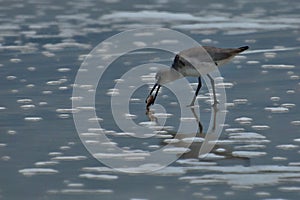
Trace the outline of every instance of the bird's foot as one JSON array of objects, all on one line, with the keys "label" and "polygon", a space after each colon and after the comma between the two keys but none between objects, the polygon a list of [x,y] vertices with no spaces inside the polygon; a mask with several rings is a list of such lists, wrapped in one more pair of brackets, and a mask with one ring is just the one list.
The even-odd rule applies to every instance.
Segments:
[{"label": "bird's foot", "polygon": [[146,102],[146,114],[148,114],[150,110],[150,106],[154,104],[154,99],[153,95],[151,95],[147,97]]}]

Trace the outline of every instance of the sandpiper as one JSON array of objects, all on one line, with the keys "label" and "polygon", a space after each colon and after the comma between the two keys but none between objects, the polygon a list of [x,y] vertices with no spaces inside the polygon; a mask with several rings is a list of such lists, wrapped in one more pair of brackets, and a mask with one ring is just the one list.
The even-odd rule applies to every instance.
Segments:
[{"label": "sandpiper", "polygon": [[[156,82],[146,100],[147,106],[147,110],[149,110],[149,106],[154,104],[159,90],[162,85],[167,83],[178,79],[184,77],[198,77],[198,85],[193,98],[191,102],[190,106],[194,106],[195,101],[200,89],[202,85],[201,80],[201,76],[207,75],[211,82],[213,93],[214,101],[214,105],[218,104],[215,89],[214,80],[209,73],[213,71],[216,66],[221,66],[227,63],[231,59],[238,54],[248,49],[248,46],[244,46],[237,48],[220,48],[208,46],[200,46],[184,50],[180,52],[176,55],[171,68],[158,71],[156,75]],[[158,87],[154,96],[152,94],[156,87]]]}]

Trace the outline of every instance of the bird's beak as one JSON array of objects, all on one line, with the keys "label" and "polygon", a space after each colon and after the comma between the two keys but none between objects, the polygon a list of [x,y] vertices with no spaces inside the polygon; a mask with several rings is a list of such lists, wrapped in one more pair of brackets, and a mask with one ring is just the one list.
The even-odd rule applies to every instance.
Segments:
[{"label": "bird's beak", "polygon": [[160,84],[156,83],[151,90],[146,100],[146,103],[148,103],[148,100],[149,98],[152,94],[156,87],[157,87],[157,89],[155,93],[154,97],[150,104],[151,105],[153,105],[158,94],[159,90],[161,86]]}]

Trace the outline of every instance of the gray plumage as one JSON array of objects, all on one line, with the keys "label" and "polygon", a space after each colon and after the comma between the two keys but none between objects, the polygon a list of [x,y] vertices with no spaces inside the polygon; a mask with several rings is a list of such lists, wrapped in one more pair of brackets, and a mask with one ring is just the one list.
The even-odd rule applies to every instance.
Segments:
[{"label": "gray plumage", "polygon": [[[161,70],[156,74],[156,78],[157,82],[152,89],[146,101],[147,102],[147,109],[152,103],[153,105],[159,90],[162,85],[171,81],[187,76],[198,77],[198,86],[196,90],[195,94],[190,106],[193,106],[199,91],[202,85],[201,82],[201,76],[207,75],[211,82],[214,98],[214,105],[218,104],[217,103],[214,82],[213,78],[208,74],[215,70],[217,66],[221,66],[225,64],[235,56],[240,53],[248,49],[250,47],[246,46],[235,48],[220,48],[208,46],[200,46],[184,50],[178,53],[175,57],[171,68],[166,70]],[[147,101],[156,87],[158,87],[155,94],[154,98],[152,98],[151,103]]]}]

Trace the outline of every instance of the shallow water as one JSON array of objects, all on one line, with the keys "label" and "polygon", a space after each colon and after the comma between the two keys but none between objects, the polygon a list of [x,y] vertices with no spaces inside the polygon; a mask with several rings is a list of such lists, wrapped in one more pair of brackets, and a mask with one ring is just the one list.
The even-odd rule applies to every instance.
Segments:
[{"label": "shallow water", "polygon": [[[188,199],[299,199],[300,192],[300,163],[299,159],[300,125],[299,107],[300,93],[300,69],[298,64],[300,52],[299,36],[300,20],[300,4],[295,1],[280,1],[270,0],[261,2],[231,1],[211,3],[210,1],[153,1],[152,3],[111,1],[35,1],[11,1],[3,0],[0,9],[0,85],[1,89],[0,114],[0,199]],[[198,158],[198,153],[203,140],[201,135],[196,137],[183,133],[174,139],[172,135],[181,121],[192,124],[197,128],[197,123],[194,118],[180,118],[176,100],[173,93],[163,88],[156,103],[166,106],[168,113],[154,113],[161,122],[167,121],[167,131],[143,141],[131,132],[123,132],[115,125],[110,108],[110,98],[120,92],[113,89],[115,82],[123,82],[119,77],[133,66],[146,63],[150,60],[171,65],[172,55],[165,53],[152,51],[134,52],[121,58],[113,64],[114,68],[106,72],[102,85],[97,88],[87,85],[81,87],[88,90],[97,89],[96,103],[97,117],[88,120],[101,122],[112,144],[127,149],[126,154],[97,154],[98,158],[127,160],[142,159],[152,151],[170,143],[164,153],[173,157],[180,153],[185,153],[182,157],[167,167],[149,174],[128,174],[110,168],[97,161],[85,148],[78,136],[73,120],[73,113],[94,108],[72,108],[72,100],[81,100],[71,96],[76,73],[87,54],[100,42],[122,30],[150,26],[172,28],[186,34],[204,45],[223,47],[234,47],[249,45],[250,50],[237,57],[230,63],[220,69],[224,83],[217,83],[218,88],[226,88],[227,100],[226,120],[220,139],[210,154],[203,158]],[[136,90],[130,101],[130,112],[125,116],[139,124],[151,126],[145,113],[145,100],[148,90],[145,86]],[[205,86],[199,93],[199,115],[205,132],[207,131],[211,112],[208,90]],[[150,164],[132,168],[121,168],[117,170],[133,172],[147,170],[155,166]],[[153,74],[147,74],[141,78],[150,83],[153,79]],[[195,79],[188,78],[192,86],[196,88]],[[98,131],[92,128],[85,136],[91,135]],[[185,143],[194,140],[190,148],[185,148]],[[142,47],[143,43],[137,41],[137,45]],[[90,145],[98,141],[89,140]],[[150,70],[155,73],[156,67]]]}]

